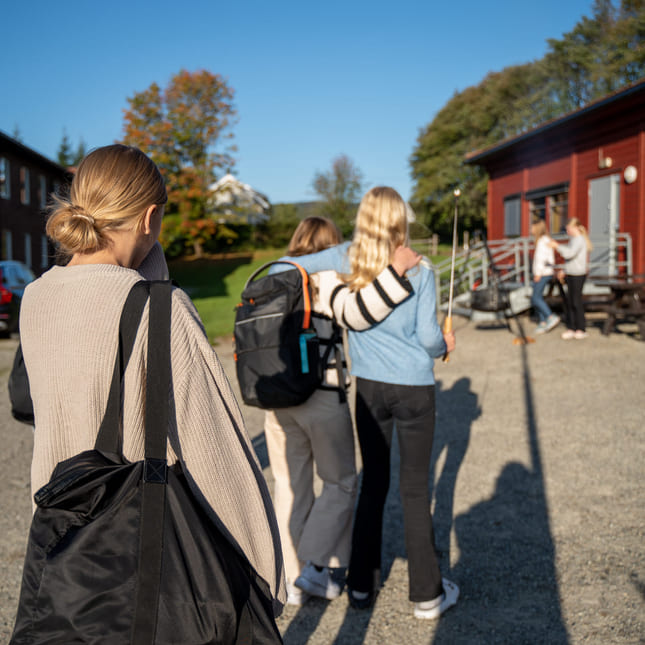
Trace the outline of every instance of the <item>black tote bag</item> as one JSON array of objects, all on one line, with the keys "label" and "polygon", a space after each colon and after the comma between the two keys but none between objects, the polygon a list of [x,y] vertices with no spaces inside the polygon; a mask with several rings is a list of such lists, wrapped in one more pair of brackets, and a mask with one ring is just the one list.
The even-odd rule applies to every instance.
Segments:
[{"label": "black tote bag", "polygon": [[30,391],[30,387],[23,356],[20,342],[15,353],[12,369],[8,381],[8,387],[12,416],[18,421],[34,426],[34,419],[33,406]]},{"label": "black tote bag", "polygon": [[[49,483],[34,494],[37,507],[30,531],[16,622],[10,645],[91,644],[273,645],[282,642],[274,619],[268,585],[257,575],[246,558],[222,535],[195,498],[179,465],[166,466],[166,451],[170,382],[170,327],[171,287],[169,282],[140,282],[133,288],[124,307],[120,325],[119,346],[106,413],[94,448],[58,464]],[[145,423],[145,460],[129,464],[122,456],[120,385],[149,292],[150,298]]]}]

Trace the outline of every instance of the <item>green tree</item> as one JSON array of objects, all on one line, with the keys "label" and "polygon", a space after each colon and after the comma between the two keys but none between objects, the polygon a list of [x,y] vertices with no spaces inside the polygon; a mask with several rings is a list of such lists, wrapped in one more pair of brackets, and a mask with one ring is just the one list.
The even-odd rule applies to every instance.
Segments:
[{"label": "green tree", "polygon": [[63,132],[63,136],[57,152],[57,160],[60,165],[64,167],[68,167],[72,165],[72,158],[71,145],[66,131],[64,128]]},{"label": "green tree", "polygon": [[363,190],[363,176],[360,170],[347,155],[341,154],[332,160],[332,165],[329,171],[316,173],[312,182],[312,187],[321,199],[321,203],[318,210],[320,215],[330,218],[337,224],[345,237],[350,236],[353,230],[353,223],[357,204],[361,198]]},{"label": "green tree", "polygon": [[129,108],[124,113],[124,130],[123,143],[141,148],[156,162],[167,182],[169,200],[165,212],[178,215],[192,239],[195,255],[201,255],[204,244],[217,235],[218,224],[210,217],[208,205],[209,187],[215,179],[215,170],[222,168],[230,168],[235,164],[231,154],[236,149],[226,142],[232,138],[231,130],[236,112],[233,105],[234,92],[221,76],[205,70],[191,72],[183,70],[171,78],[165,90],[154,82],[147,89],[128,98]]},{"label": "green tree", "polygon": [[645,6],[642,0],[623,0],[619,9],[609,0],[595,0],[592,18],[583,17],[570,33],[564,35],[561,40],[549,40],[549,50],[543,59],[488,74],[480,83],[455,94],[428,126],[421,130],[410,160],[414,185],[412,204],[417,214],[432,231],[448,234],[452,220],[452,194],[455,187],[461,187],[460,215],[466,228],[474,228],[485,223],[487,178],[482,169],[462,163],[466,154],[518,135],[538,125],[584,105],[645,76]]},{"label": "green tree", "polygon": [[63,131],[63,136],[57,152],[57,161],[61,166],[66,167],[77,166],[80,162],[87,154],[86,145],[83,139],[81,138],[75,152],[72,152],[72,149],[70,140],[65,129]]},{"label": "green tree", "polygon": [[297,205],[289,203],[279,203],[273,205],[269,213],[269,219],[262,224],[256,227],[257,237],[256,241],[259,246],[268,246],[276,248],[286,247],[300,221]]},{"label": "green tree", "polygon": [[73,157],[72,164],[70,165],[76,166],[80,163],[87,154],[86,145],[83,139],[81,138],[78,145],[75,153]]},{"label": "green tree", "polygon": [[412,176],[415,182],[411,203],[417,215],[430,230],[446,236],[451,230],[453,210],[453,190],[459,186],[462,194],[460,198],[460,224],[468,229],[480,227],[485,222],[487,177],[481,169],[462,163],[468,152],[488,146],[497,141],[517,134],[541,121],[548,112],[540,89],[544,83],[542,66],[529,64],[506,68],[501,72],[491,73],[480,83],[454,95],[429,125],[420,132],[415,149],[411,157]]}]

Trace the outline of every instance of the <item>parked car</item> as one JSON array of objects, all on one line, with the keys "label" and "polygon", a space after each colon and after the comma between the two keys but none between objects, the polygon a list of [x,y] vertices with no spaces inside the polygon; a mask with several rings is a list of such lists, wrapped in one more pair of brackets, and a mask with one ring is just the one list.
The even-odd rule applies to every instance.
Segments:
[{"label": "parked car", "polygon": [[7,335],[18,330],[20,302],[26,286],[35,279],[35,275],[28,266],[21,262],[12,260],[0,261],[0,334]]}]

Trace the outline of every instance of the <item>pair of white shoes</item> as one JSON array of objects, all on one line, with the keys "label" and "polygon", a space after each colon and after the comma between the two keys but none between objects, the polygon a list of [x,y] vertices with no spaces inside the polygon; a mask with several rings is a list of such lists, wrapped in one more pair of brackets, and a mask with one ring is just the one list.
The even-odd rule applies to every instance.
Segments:
[{"label": "pair of white shoes", "polygon": [[580,330],[574,330],[568,329],[560,335],[563,340],[569,340],[574,339],[579,340],[587,338],[587,332]]},{"label": "pair of white shoes", "polygon": [[[319,570],[309,561],[293,585],[287,580],[288,604],[300,606],[306,602],[310,595],[313,595],[331,600],[337,598],[342,590],[341,585],[332,578],[330,570],[326,567]],[[445,578],[441,578],[444,591],[440,596],[432,600],[416,603],[414,612],[415,618],[426,619],[436,619],[447,610],[456,604],[459,596],[459,588],[455,583]]]}]

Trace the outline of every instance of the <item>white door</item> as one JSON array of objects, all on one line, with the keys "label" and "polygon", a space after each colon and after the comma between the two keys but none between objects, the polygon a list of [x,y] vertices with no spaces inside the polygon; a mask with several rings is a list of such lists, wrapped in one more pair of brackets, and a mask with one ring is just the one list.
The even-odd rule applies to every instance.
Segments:
[{"label": "white door", "polygon": [[589,184],[589,235],[594,246],[590,256],[590,275],[614,275],[616,271],[616,234],[619,228],[620,180],[620,173],[592,180]]}]

